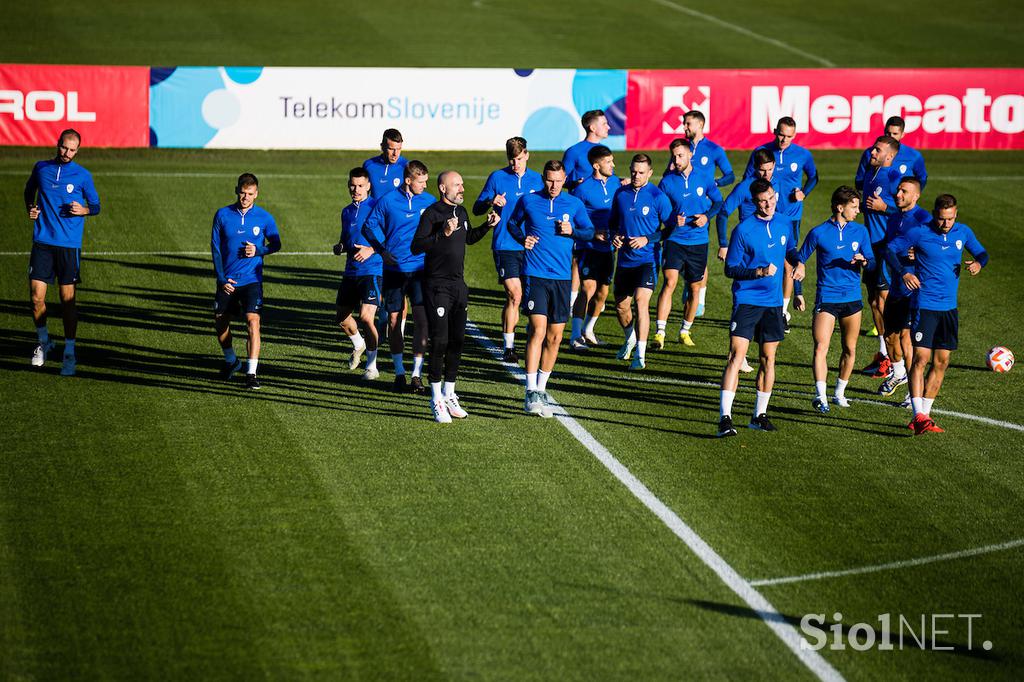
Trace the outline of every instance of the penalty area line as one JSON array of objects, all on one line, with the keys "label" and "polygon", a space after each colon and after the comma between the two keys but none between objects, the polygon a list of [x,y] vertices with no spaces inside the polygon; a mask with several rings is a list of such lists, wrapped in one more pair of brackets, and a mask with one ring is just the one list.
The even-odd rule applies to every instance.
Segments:
[{"label": "penalty area line", "polygon": [[[556,420],[646,507],[660,519],[707,566],[760,617],[809,670],[821,680],[843,680],[842,675],[816,651],[805,647],[805,641],[797,628],[785,619],[778,610],[730,565],[705,541],[673,511],[657,497],[589,432],[572,417],[554,400]],[[478,343],[496,360],[501,361],[502,350],[471,321],[466,322],[467,335]],[[525,381],[525,371],[516,364],[501,362],[519,383]]]}]

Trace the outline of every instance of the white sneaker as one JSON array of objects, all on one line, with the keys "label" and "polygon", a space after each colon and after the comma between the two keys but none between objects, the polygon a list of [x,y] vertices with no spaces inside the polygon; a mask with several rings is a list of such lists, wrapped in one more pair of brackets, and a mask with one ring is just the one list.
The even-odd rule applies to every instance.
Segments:
[{"label": "white sneaker", "polygon": [[583,338],[588,346],[597,347],[605,345],[604,342],[599,339],[593,334],[588,335],[584,334]]},{"label": "white sneaker", "polygon": [[538,391],[542,408],[538,414],[543,418],[550,418],[554,416],[554,411],[552,406],[550,397],[546,391]]},{"label": "white sneaker", "polygon": [[437,423],[452,423],[452,418],[447,408],[444,400],[435,400],[431,402],[434,418]]},{"label": "white sneaker", "polygon": [[63,355],[63,362],[60,374],[63,376],[74,376],[76,372],[76,357],[72,355]]},{"label": "white sneaker", "polygon": [[444,399],[444,402],[451,417],[458,419],[463,419],[468,417],[468,413],[461,407],[457,394],[453,394],[449,397]]},{"label": "white sneaker", "polygon": [[348,363],[349,370],[355,370],[359,365],[366,348],[365,344],[362,346],[353,348]]},{"label": "white sneaker", "polygon": [[844,396],[833,396],[832,403],[840,407],[846,408],[850,407],[850,403],[848,399]]},{"label": "white sneaker", "polygon": [[908,393],[904,400],[899,406],[908,409],[912,409],[912,403],[910,394]]},{"label": "white sneaker", "polygon": [[587,344],[582,336],[572,340],[570,344],[570,348],[575,351],[585,351],[589,349]]},{"label": "white sneaker", "polygon": [[622,360],[628,360],[631,358],[633,351],[635,347],[635,343],[629,343],[628,341],[623,343],[619,350],[617,354],[617,359]]},{"label": "white sneaker", "polygon": [[527,390],[525,395],[524,406],[524,412],[543,416],[544,408],[544,404],[540,391],[532,390]]},{"label": "white sneaker", "polygon": [[49,353],[55,346],[54,341],[50,340],[44,344],[40,344],[35,347],[31,359],[31,365],[35,367],[43,366]]},{"label": "white sneaker", "polygon": [[638,354],[634,357],[630,367],[630,371],[636,371],[645,369],[645,359]]},{"label": "white sneaker", "polygon": [[367,367],[362,376],[363,381],[373,381],[379,377],[379,371],[375,365]]},{"label": "white sneaker", "polygon": [[745,357],[740,368],[740,372],[745,373],[750,373],[754,371],[754,369],[749,363]]}]

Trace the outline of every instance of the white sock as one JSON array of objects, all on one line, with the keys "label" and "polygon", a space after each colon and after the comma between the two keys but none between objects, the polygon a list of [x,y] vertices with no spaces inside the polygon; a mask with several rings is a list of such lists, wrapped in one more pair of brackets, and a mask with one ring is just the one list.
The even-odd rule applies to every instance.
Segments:
[{"label": "white sock", "polygon": [[413,362],[412,376],[417,377],[421,376],[423,362],[425,357],[421,355],[414,355]]},{"label": "white sock", "polygon": [[430,384],[432,396],[432,401],[438,402],[443,399],[442,388],[441,382],[431,382]]},{"label": "white sock", "polygon": [[406,323],[406,319],[408,318],[402,317],[400,325],[401,333],[404,339],[405,333]]},{"label": "white sock", "polygon": [[915,397],[911,396],[911,402],[913,410],[915,416],[919,414],[925,414],[923,404],[924,399],[920,397]]},{"label": "white sock", "polygon": [[65,343],[64,356],[74,357],[75,353],[75,339],[66,338]]},{"label": "white sock", "polygon": [[689,321],[685,321],[683,322],[682,331],[685,332],[689,332],[692,327],[693,323],[693,322]]},{"label": "white sock", "polygon": [[593,336],[596,323],[596,318],[588,315],[584,320],[584,334],[587,336]]},{"label": "white sock", "polygon": [[392,353],[392,358],[394,366],[394,372],[396,376],[405,376],[405,370],[403,358],[403,353]]},{"label": "white sock", "polygon": [[258,358],[248,358],[248,365],[247,374],[255,375],[257,373],[258,363],[259,362]]},{"label": "white sock", "polygon": [[514,348],[514,337],[515,335],[513,331],[512,333],[503,333],[504,345],[504,349]]},{"label": "white sock", "polygon": [[901,360],[893,363],[894,378],[899,379],[904,378],[906,375],[905,360]]},{"label": "white sock", "polygon": [[583,324],[583,318],[573,317],[571,324],[571,340],[574,340],[582,336]]},{"label": "white sock", "polygon": [[230,348],[222,349],[224,356],[226,362],[234,364],[236,362],[237,358],[236,354],[232,347],[228,347]]},{"label": "white sock", "polygon": [[665,333],[667,324],[667,320],[656,320],[657,333]]},{"label": "white sock", "polygon": [[788,312],[788,308],[790,303],[791,298],[785,298],[784,296],[783,301],[783,313]]},{"label": "white sock", "polygon": [[754,416],[756,417],[762,414],[767,414],[768,404],[771,396],[771,392],[765,392],[757,391],[756,395],[755,412]]},{"label": "white sock", "polygon": [[840,378],[836,382],[835,395],[839,398],[845,398],[845,390],[850,380],[844,380]]},{"label": "white sock", "polygon": [[815,381],[815,385],[816,397],[822,400],[822,401],[826,400],[826,381]]},{"label": "white sock", "polygon": [[365,342],[361,334],[358,332],[353,335],[348,335],[348,337],[352,343],[354,348],[365,348]]},{"label": "white sock", "polygon": [[49,339],[47,327],[45,325],[36,328],[37,336],[38,341],[40,345],[44,345],[48,343]]},{"label": "white sock", "polygon": [[720,416],[731,416],[732,407],[736,393],[735,391],[729,391],[724,389],[720,391]]},{"label": "white sock", "polygon": [[376,368],[376,363],[378,351],[374,350],[372,351],[368,351],[366,355],[366,368],[369,369],[372,367]]},{"label": "white sock", "polygon": [[570,302],[570,309],[575,305],[576,299],[577,301],[579,291],[577,290],[573,290],[575,291],[571,291]]},{"label": "white sock", "polygon": [[537,391],[538,376],[538,372],[526,372],[527,384],[526,391]]},{"label": "white sock", "polygon": [[443,391],[443,397],[447,399],[455,395],[455,382],[444,382]]},{"label": "white sock", "polygon": [[647,345],[647,341],[637,341],[637,354],[641,360],[645,359],[646,349]]},{"label": "white sock", "polygon": [[548,380],[551,376],[551,372],[546,372],[542,370],[537,373],[537,390],[541,391],[545,391]]},{"label": "white sock", "polygon": [[634,346],[636,342],[636,334],[635,327],[631,324],[627,327],[623,328],[623,332],[625,337],[625,342],[627,345]]},{"label": "white sock", "polygon": [[887,348],[883,335],[879,333],[879,353],[884,357],[888,357]]},{"label": "white sock", "polygon": [[706,302],[707,286],[702,286],[699,291],[698,302],[700,305],[704,305]]},{"label": "white sock", "polygon": [[930,416],[930,411],[935,399],[922,398],[922,411],[926,416]]}]

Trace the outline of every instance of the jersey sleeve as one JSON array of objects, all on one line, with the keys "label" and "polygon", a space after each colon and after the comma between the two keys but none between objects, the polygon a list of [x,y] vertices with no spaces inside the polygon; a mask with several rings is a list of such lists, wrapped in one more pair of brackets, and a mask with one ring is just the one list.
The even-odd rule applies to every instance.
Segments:
[{"label": "jersey sleeve", "polygon": [[82,185],[82,191],[88,205],[89,211],[89,216],[94,216],[100,214],[100,198],[94,184],[91,173],[86,173],[84,181]]},{"label": "jersey sleeve", "polygon": [[39,164],[37,163],[33,168],[27,181],[24,190],[24,201],[27,208],[37,203],[37,196],[40,185],[38,175]]},{"label": "jersey sleeve", "polygon": [[807,150],[806,154],[807,154],[803,169],[807,177],[806,181],[802,188],[802,190],[805,195],[809,195],[816,186],[819,180],[818,173],[811,153]]},{"label": "jersey sleeve", "polygon": [[497,194],[495,178],[496,173],[492,172],[488,176],[480,193],[473,205],[473,211],[474,215],[481,215],[487,212],[491,205],[494,197]]},{"label": "jersey sleeve", "polygon": [[754,177],[755,173],[754,160],[754,155],[760,147],[753,149],[750,155],[742,179],[746,179]]},{"label": "jersey sleeve", "polygon": [[981,266],[986,267],[988,260],[988,254],[984,247],[978,239],[971,228],[965,226],[966,234],[965,247]]},{"label": "jersey sleeve", "polygon": [[509,235],[520,244],[524,244],[526,235],[524,224],[526,216],[525,200],[520,200],[516,205],[506,225],[506,229]]},{"label": "jersey sleeve", "polygon": [[587,241],[593,239],[595,235],[595,227],[584,204],[580,201],[575,212],[573,236],[576,240]]},{"label": "jersey sleeve", "polygon": [[731,185],[735,180],[734,172],[724,149],[718,146],[715,155],[715,164],[722,173],[722,177],[715,181],[716,186],[721,187]]},{"label": "jersey sleeve", "polygon": [[215,213],[212,224],[211,239],[211,252],[212,260],[218,285],[220,286],[226,283],[226,276],[224,270],[224,264],[221,249],[221,227],[219,219],[219,213]]},{"label": "jersey sleeve", "polygon": [[275,253],[281,249],[281,241],[279,231],[275,219],[268,212],[267,217],[268,221],[263,230],[263,238],[262,243],[257,245],[256,256],[266,256]]},{"label": "jersey sleeve", "polygon": [[811,229],[808,233],[797,255],[799,262],[806,263],[817,248],[818,240],[817,236],[818,230],[816,229]]},{"label": "jersey sleeve", "polygon": [[920,182],[922,191],[925,187],[927,182],[928,176],[923,156],[920,152],[917,152],[915,161],[914,162],[912,170],[914,175]]},{"label": "jersey sleeve", "polygon": [[863,193],[863,186],[870,160],[870,150],[865,150],[861,156],[859,164],[855,174],[855,180],[854,187]]}]

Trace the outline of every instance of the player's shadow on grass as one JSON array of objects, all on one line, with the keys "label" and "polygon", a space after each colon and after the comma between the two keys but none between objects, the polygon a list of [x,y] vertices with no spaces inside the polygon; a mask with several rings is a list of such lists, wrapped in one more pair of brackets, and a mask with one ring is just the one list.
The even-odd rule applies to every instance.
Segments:
[{"label": "player's shadow on grass", "polygon": [[[985,651],[980,645],[980,641],[973,641],[970,648],[964,643],[935,638],[924,631],[915,631],[916,639],[908,632],[904,632],[902,649],[917,649],[992,661],[1003,660],[998,654],[992,651]],[[695,599],[686,599],[684,602],[705,610],[734,617],[788,624],[800,630],[801,617],[779,613],[774,614],[761,612],[747,607]],[[887,636],[895,648],[900,646],[899,631],[891,632],[887,635],[869,623],[862,623],[857,627],[858,635],[857,641],[862,643],[866,640],[860,633],[865,627],[872,630],[876,646]],[[828,619],[816,626],[827,633],[829,645],[834,639],[833,628],[837,626],[841,628],[844,643],[850,646],[852,625],[841,623],[835,623]],[[923,642],[923,647],[919,646],[917,642]]]}]

